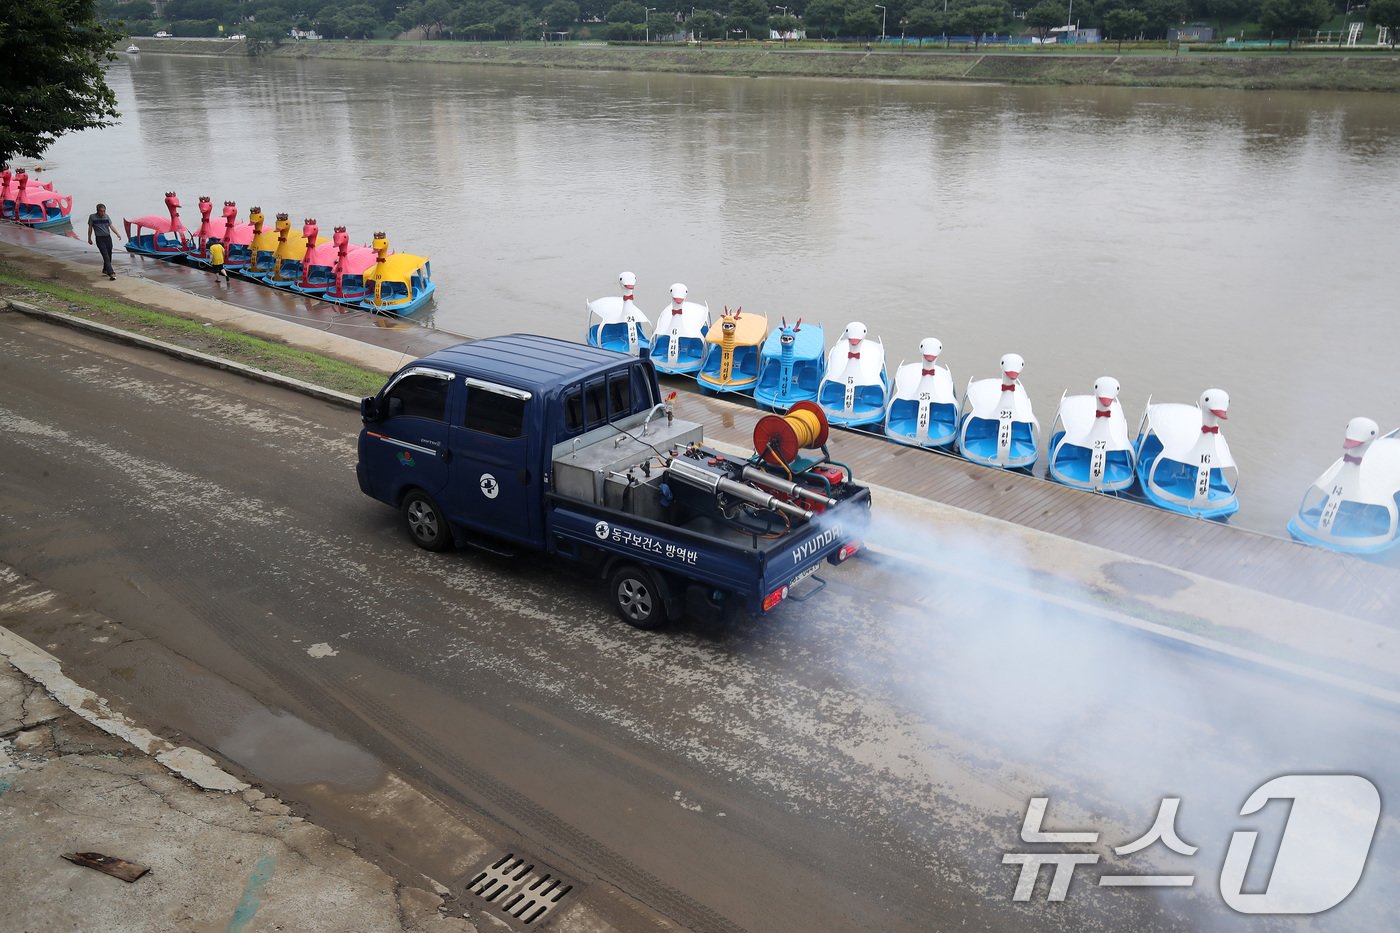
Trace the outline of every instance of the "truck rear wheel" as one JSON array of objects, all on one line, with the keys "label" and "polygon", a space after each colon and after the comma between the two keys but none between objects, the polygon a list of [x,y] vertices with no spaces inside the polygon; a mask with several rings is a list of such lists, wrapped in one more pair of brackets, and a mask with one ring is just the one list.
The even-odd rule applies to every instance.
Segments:
[{"label": "truck rear wheel", "polygon": [[622,620],[639,629],[656,629],[668,621],[668,614],[660,587],[652,573],[643,567],[629,564],[618,568],[611,576],[609,584],[609,593],[615,609]]},{"label": "truck rear wheel", "polygon": [[413,490],[403,499],[402,512],[408,534],[415,544],[429,551],[440,552],[448,549],[453,543],[451,531],[441,511],[433,499],[421,490]]}]

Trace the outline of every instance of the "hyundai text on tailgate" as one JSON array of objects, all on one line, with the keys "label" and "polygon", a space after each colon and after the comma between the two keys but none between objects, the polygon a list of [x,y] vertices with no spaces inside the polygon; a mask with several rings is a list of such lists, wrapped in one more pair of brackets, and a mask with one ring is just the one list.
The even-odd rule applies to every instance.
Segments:
[{"label": "hyundai text on tailgate", "polygon": [[636,627],[652,628],[683,612],[691,588],[720,608],[766,613],[790,597],[804,600],[823,585],[815,574],[824,561],[838,565],[856,552],[868,524],[871,493],[827,452],[828,425],[819,407],[806,402],[756,422],[753,456],[735,458],[704,445],[701,425],[673,417],[674,391],[663,399],[651,360],[542,336],[510,335],[459,344],[410,363],[392,376],[378,394],[363,400],[357,476],[364,493],[399,509],[411,540],[430,551],[468,543],[499,552],[541,551],[595,567],[619,616]]}]

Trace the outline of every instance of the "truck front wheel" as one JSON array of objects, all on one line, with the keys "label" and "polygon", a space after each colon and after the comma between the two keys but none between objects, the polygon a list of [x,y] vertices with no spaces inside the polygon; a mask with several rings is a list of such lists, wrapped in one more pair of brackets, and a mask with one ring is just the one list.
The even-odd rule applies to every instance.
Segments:
[{"label": "truck front wheel", "polygon": [[632,626],[642,629],[654,629],[664,624],[668,617],[662,592],[653,574],[643,567],[628,564],[621,567],[612,574],[609,584],[610,597],[620,618]]},{"label": "truck front wheel", "polygon": [[403,499],[402,510],[406,528],[413,542],[426,550],[438,552],[448,549],[452,544],[452,534],[441,511],[433,499],[421,490],[413,490]]}]

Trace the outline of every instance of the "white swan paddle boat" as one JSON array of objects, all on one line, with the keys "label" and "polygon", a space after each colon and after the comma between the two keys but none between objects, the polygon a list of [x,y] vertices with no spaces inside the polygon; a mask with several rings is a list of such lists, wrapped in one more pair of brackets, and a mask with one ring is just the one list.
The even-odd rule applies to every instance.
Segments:
[{"label": "white swan paddle boat", "polygon": [[1128,430],[1127,421],[1118,398],[1121,387],[1117,379],[1105,375],[1095,381],[1092,395],[1063,396],[1053,424],[1048,456],[1048,475],[1050,479],[1065,485],[1096,492],[1115,493],[1129,489],[1135,481],[1135,454]]},{"label": "white swan paddle boat", "polygon": [[884,432],[887,437],[900,443],[929,448],[948,447],[957,439],[958,402],[951,370],[936,361],[944,349],[940,340],[929,336],[919,343],[921,360],[900,365],[896,372],[891,400],[885,416]]},{"label": "white swan paddle boat", "polygon": [[885,369],[885,354],[882,341],[867,339],[868,330],[862,322],[850,322],[828,353],[826,371],[819,387],[817,401],[831,424],[850,427],[872,424],[883,419],[888,399],[888,376]]},{"label": "white swan paddle boat", "polygon": [[1400,543],[1400,429],[1379,437],[1379,426],[1371,418],[1357,417],[1348,422],[1342,456],[1325,471],[1305,494],[1297,514],[1288,522],[1288,531],[1296,541],[1345,553],[1371,555],[1391,549]]},{"label": "white swan paddle boat", "polygon": [[798,401],[815,401],[826,368],[824,330],[820,324],[803,325],[802,318],[790,325],[784,316],[781,326],[768,335],[761,350],[759,376],[754,392],[755,401],[761,406],[779,411],[787,411]]},{"label": "white swan paddle boat", "polygon": [[657,371],[672,374],[693,374],[701,368],[705,354],[705,339],[710,327],[709,305],[688,300],[688,288],[680,282],[671,286],[671,302],[658,316],[652,339],[651,359]]},{"label": "white swan paddle boat", "polygon": [[643,328],[650,323],[647,318],[636,306],[634,295],[636,276],[630,272],[622,272],[618,277],[623,290],[621,296],[609,296],[586,302],[589,313],[589,325],[587,331],[587,344],[636,356],[641,348],[650,348],[650,342]]},{"label": "white swan paddle boat", "polygon": [[1173,403],[1148,404],[1139,427],[1135,447],[1137,458],[1136,470],[1142,495],[1157,507],[1199,518],[1223,520],[1238,510],[1238,471],[1218,422],[1228,419],[1229,396],[1223,389],[1211,388],[1203,392],[1196,405]]},{"label": "white swan paddle boat", "polygon": [[1001,377],[969,381],[962,401],[958,439],[959,450],[966,459],[976,464],[1003,469],[1031,470],[1037,458],[1039,426],[1033,412],[1031,402],[1019,377],[1024,368],[1024,360],[1019,354],[1009,353],[1000,359]]}]

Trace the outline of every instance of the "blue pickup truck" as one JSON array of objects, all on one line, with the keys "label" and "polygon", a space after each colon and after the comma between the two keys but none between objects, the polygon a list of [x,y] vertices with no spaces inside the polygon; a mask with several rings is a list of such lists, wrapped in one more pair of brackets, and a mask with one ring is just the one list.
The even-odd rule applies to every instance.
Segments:
[{"label": "blue pickup truck", "polygon": [[[870,489],[853,481],[849,469],[827,457],[825,422],[816,415],[767,416],[764,449],[749,458],[727,456],[704,445],[701,425],[673,417],[673,392],[664,399],[651,360],[547,337],[513,334],[459,344],[414,361],[394,374],[379,393],[362,401],[363,428],[359,436],[357,478],[363,493],[399,509],[412,542],[434,552],[464,543],[504,552],[545,552],[595,567],[619,616],[638,628],[654,628],[684,611],[691,588],[720,609],[765,613],[788,598],[805,599],[823,584],[814,574],[825,561],[836,565],[855,553],[869,521]],[[804,441],[822,456],[804,455],[797,443]]]}]

